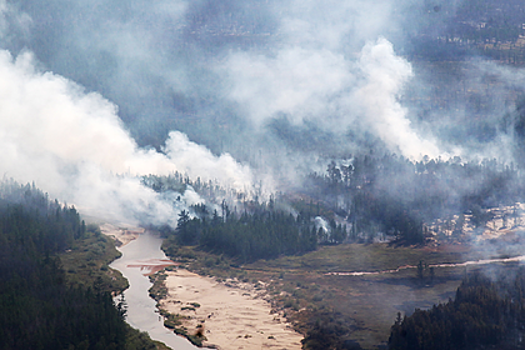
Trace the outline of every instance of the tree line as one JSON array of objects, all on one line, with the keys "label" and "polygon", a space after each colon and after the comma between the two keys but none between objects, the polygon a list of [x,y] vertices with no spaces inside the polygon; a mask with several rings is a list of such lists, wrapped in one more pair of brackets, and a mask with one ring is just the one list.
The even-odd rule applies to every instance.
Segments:
[{"label": "tree line", "polygon": [[415,161],[393,154],[376,155],[371,153],[351,156],[346,163],[333,161],[329,164],[325,173],[313,173],[307,179],[303,191],[315,200],[321,202],[351,224],[351,234],[371,238],[380,231],[396,237],[397,241],[408,244],[418,244],[423,243],[428,232],[425,224],[437,219],[464,213],[473,214],[473,219],[480,227],[490,218],[483,215],[484,209],[501,205],[511,205],[524,198],[525,190],[523,179],[523,173],[518,166],[488,159],[464,162],[458,157],[447,160],[425,158],[420,161]]},{"label": "tree line", "polygon": [[188,211],[182,211],[179,216],[177,228],[173,230],[163,230],[166,236],[180,245],[198,246],[200,249],[217,254],[222,254],[244,262],[275,258],[282,255],[291,255],[305,253],[316,249],[319,244],[340,244],[347,238],[347,228],[331,219],[326,227],[317,227],[312,219],[311,214],[302,212],[296,216],[282,210],[273,208],[273,200],[268,205],[252,202],[250,212],[246,210],[241,213],[232,212],[226,204],[222,203],[220,215],[216,209],[211,214],[203,204],[192,207],[197,216],[191,218]]},{"label": "tree line", "polygon": [[[231,193],[212,182],[194,181],[178,173],[168,176],[143,176],[143,183],[159,192],[177,192],[182,194],[190,186],[210,203],[217,203],[227,198],[235,214],[227,219],[221,212],[222,220],[212,220],[212,213],[196,214],[202,226],[197,229],[195,221],[188,225],[194,228],[182,232],[194,232],[200,240],[205,225],[220,223],[233,226],[234,221],[240,219],[243,226],[247,225],[247,215],[256,215],[258,224],[270,214],[260,215],[260,206],[272,207],[271,216],[280,210],[284,213],[293,213],[302,236],[307,236],[304,226],[312,227],[312,222],[297,221],[297,217],[309,212],[308,221],[316,217],[308,206],[317,207],[317,214],[325,219],[347,224],[348,232],[347,241],[373,241],[379,233],[394,237],[397,242],[408,245],[424,244],[429,231],[427,226],[435,220],[469,213],[473,225],[482,226],[491,218],[484,214],[486,208],[514,204],[525,197],[525,183],[521,169],[522,157],[516,153],[519,164],[506,163],[493,159],[463,161],[459,156],[447,160],[425,157],[418,162],[390,153],[379,154],[371,153],[350,155],[344,160],[330,161],[325,172],[308,174],[294,198],[276,194],[267,202],[259,203],[260,196],[251,194]],[[513,124],[518,134],[521,129],[521,116]],[[332,235],[324,239],[318,237],[319,244],[334,239]],[[286,205],[277,205],[277,201],[286,201]],[[331,232],[336,233],[335,225]],[[336,238],[334,242],[342,241]]]},{"label": "tree line", "polygon": [[69,286],[61,264],[59,254],[70,248],[74,241],[80,239],[89,233],[75,208],[60,204],[56,201],[50,201],[46,195],[32,185],[20,185],[12,181],[0,183],[0,350],[29,349],[62,349],[66,350],[83,349],[139,349],[156,348],[142,336],[131,333],[130,328],[124,321],[125,309],[122,304],[116,308],[109,291]]},{"label": "tree line", "polygon": [[[501,57],[510,48],[498,48],[497,45],[490,50],[484,50],[486,44],[515,43],[519,36],[525,34],[522,24],[525,13],[525,6],[521,0],[510,0],[503,2],[495,0],[469,0],[461,3],[452,12],[450,5],[428,2],[424,7],[418,19],[421,24],[417,31],[410,35],[412,44],[406,48],[411,58],[434,61],[464,60],[467,56],[480,55]],[[520,52],[518,63],[523,63],[523,48],[514,46],[513,50]]]},{"label": "tree line", "polygon": [[491,349],[521,349],[525,344],[522,338],[525,322],[525,268],[520,268],[515,275],[509,274],[502,274],[499,278],[492,280],[479,272],[465,278],[456,293],[455,300],[442,304],[436,305],[430,310],[417,310],[410,316],[401,317],[398,313],[398,318],[392,327],[389,342],[389,350],[429,350],[446,349],[450,350]]}]

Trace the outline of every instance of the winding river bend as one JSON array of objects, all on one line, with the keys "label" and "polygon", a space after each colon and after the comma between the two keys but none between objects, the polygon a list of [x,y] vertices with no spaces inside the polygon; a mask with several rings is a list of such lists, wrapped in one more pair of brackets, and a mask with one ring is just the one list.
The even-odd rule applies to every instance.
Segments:
[{"label": "winding river bend", "polygon": [[151,286],[147,274],[156,268],[162,266],[171,265],[161,248],[162,240],[158,235],[146,231],[146,233],[139,235],[137,239],[127,244],[119,249],[123,255],[109,266],[119,271],[129,280],[130,287],[123,293],[127,304],[127,321],[131,326],[140,330],[148,332],[152,339],[163,342],[174,350],[192,350],[199,349],[191,344],[188,340],[175,334],[171,331],[165,328],[163,324],[163,319],[159,316],[155,300],[149,297],[148,291]]}]

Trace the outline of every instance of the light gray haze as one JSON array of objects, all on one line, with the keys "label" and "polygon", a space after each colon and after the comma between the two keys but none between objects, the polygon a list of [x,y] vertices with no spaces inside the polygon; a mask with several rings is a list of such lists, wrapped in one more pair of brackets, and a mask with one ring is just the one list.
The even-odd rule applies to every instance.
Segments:
[{"label": "light gray haze", "polygon": [[[238,191],[251,192],[256,184],[266,193],[297,185],[298,174],[324,170],[330,157],[347,157],[352,153],[373,147],[414,159],[459,156],[463,158],[498,155],[512,160],[508,148],[513,136],[502,132],[485,139],[468,136],[473,108],[463,101],[434,110],[429,102],[437,80],[432,69],[411,62],[408,53],[414,51],[413,39],[430,19],[436,36],[461,1],[438,1],[442,11],[427,11],[435,5],[429,1],[401,0],[360,1],[266,0],[262,1],[170,0],[151,1],[108,0],[72,1],[0,0],[0,169],[4,175],[22,182],[33,181],[43,190],[94,215],[106,212],[124,221],[136,216],[151,223],[173,222],[180,208],[204,201],[190,189],[183,194],[182,201],[168,200],[142,185],[136,175],[182,173],[194,179],[211,180]],[[497,120],[513,108],[496,96],[524,89],[524,70],[506,68],[474,57],[469,62],[469,72],[460,82],[441,77],[450,89],[470,90],[489,74],[499,82],[492,103],[485,112]]]}]

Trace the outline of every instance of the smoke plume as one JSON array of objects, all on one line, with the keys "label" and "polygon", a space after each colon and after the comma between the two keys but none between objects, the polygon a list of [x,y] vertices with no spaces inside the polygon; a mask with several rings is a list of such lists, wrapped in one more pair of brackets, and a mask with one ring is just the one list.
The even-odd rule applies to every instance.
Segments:
[{"label": "smoke plume", "polygon": [[176,219],[176,212],[186,206],[204,201],[190,189],[179,195],[183,199],[181,203],[162,197],[141,184],[138,176],[151,174],[166,175],[178,171],[194,178],[200,176],[202,180],[219,181],[223,187],[248,192],[255,180],[249,167],[237,163],[228,153],[216,157],[207,149],[190,141],[187,136],[179,132],[172,132],[166,142],[164,154],[151,149],[140,148],[125,129],[117,114],[117,107],[97,93],[86,93],[83,88],[63,77],[37,69],[30,53],[21,54],[16,59],[3,50],[0,54],[0,156],[0,167],[5,177],[11,177],[21,182],[34,182],[53,196],[78,206],[87,214],[110,216],[122,220],[130,217],[152,223],[171,222]]},{"label": "smoke plume", "polygon": [[[21,181],[33,181],[54,196],[86,208],[109,210],[124,218],[128,212],[165,219],[177,211],[172,204],[141,185],[135,175],[182,172],[194,179],[211,180],[238,191],[249,192],[262,181],[269,190],[298,183],[299,175],[324,170],[331,158],[378,149],[411,158],[460,156],[464,159],[500,155],[512,162],[515,135],[502,125],[505,115],[511,113],[516,98],[505,97],[523,91],[522,70],[510,72],[497,63],[488,64],[482,59],[466,59],[449,73],[441,67],[416,60],[426,48],[421,38],[443,36],[463,1],[355,1],[331,0],[327,2],[305,1],[163,0],[154,2],[117,0],[71,1],[0,0],[1,93],[0,97],[1,167],[5,175]],[[480,91],[491,91],[490,104]],[[496,86],[486,83],[492,80],[502,82]]]}]

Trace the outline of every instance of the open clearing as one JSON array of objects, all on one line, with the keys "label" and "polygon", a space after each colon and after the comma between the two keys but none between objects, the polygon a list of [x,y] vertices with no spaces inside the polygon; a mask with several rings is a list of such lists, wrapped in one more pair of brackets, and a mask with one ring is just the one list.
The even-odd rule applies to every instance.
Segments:
[{"label": "open clearing", "polygon": [[[375,349],[381,345],[385,345],[398,312],[411,315],[415,308],[429,308],[454,296],[455,292],[466,272],[481,269],[490,269],[490,265],[483,266],[449,267],[424,268],[425,264],[455,263],[509,254],[495,246],[469,248],[465,245],[456,245],[436,247],[395,247],[384,244],[346,244],[337,246],[324,246],[313,252],[300,256],[285,257],[238,266],[224,258],[189,248],[179,248],[178,254],[170,256],[179,260],[183,266],[203,276],[214,276],[214,281],[224,285],[233,281],[253,287],[263,284],[267,299],[271,300],[274,311],[279,317],[288,319],[295,328],[304,334],[319,314],[326,313],[337,314],[341,316],[353,339],[365,349]],[[422,261],[422,279],[415,268],[380,275],[354,276],[329,275],[330,272],[374,271],[393,270],[406,265],[417,266]],[[195,293],[195,302],[199,303],[199,293]]]}]

